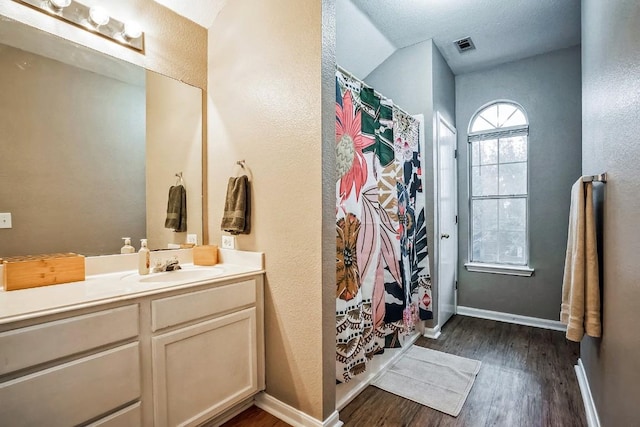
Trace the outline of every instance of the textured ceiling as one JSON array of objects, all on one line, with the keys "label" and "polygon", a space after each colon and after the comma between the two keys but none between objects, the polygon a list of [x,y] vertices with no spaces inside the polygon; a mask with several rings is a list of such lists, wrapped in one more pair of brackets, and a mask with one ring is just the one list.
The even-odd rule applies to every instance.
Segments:
[{"label": "textured ceiling", "polygon": [[207,29],[212,26],[215,19],[220,11],[224,6],[228,0],[153,0]]},{"label": "textured ceiling", "polygon": [[[580,44],[580,0],[368,0],[350,0],[361,10],[387,39],[398,49],[426,40],[432,39],[456,75],[574,45]],[[477,50],[462,53],[458,52],[452,41],[471,35]]]},{"label": "textured ceiling", "polygon": [[[357,57],[372,55],[369,61],[356,61],[362,69],[359,75],[365,76],[383,60],[378,58],[386,49],[379,36],[368,46],[366,40],[354,41],[350,25],[362,33],[360,38],[375,35],[373,30],[363,28],[362,19],[341,2],[353,3],[383,36],[392,44],[392,48],[399,49],[425,40],[432,39],[455,74],[460,74],[579,44],[580,40],[580,0],[338,0],[337,12],[346,15],[337,17],[338,51],[342,56]],[[168,8],[208,29],[228,0],[154,0]],[[452,41],[471,35],[477,49],[460,54]]]}]

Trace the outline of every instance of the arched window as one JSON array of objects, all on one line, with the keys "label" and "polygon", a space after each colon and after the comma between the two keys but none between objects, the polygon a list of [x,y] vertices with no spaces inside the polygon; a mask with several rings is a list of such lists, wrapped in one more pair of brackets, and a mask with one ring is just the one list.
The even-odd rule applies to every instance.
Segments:
[{"label": "arched window", "polygon": [[516,266],[526,266],[528,262],[528,135],[529,129],[527,117],[523,108],[515,102],[507,101],[495,101],[482,108],[471,118],[468,135],[469,148],[470,206],[470,238],[469,259],[470,263],[489,264],[506,264]]}]

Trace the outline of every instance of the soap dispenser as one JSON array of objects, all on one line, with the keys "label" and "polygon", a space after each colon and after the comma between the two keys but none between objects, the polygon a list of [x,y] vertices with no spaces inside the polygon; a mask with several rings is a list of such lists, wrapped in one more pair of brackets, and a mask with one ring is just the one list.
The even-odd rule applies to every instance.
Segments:
[{"label": "soap dispenser", "polygon": [[121,249],[121,254],[128,254],[135,253],[135,249],[131,244],[131,238],[129,237],[124,237],[122,238],[124,241],[124,245]]},{"label": "soap dispenser", "polygon": [[141,247],[139,251],[139,258],[138,271],[140,275],[145,275],[149,274],[150,260],[150,252],[147,246],[147,239],[141,239]]}]

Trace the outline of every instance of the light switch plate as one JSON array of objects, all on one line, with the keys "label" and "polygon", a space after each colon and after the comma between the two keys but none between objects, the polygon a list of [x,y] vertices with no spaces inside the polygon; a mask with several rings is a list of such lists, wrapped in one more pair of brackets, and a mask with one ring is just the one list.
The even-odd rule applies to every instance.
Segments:
[{"label": "light switch plate", "polygon": [[187,234],[186,243],[193,244],[198,245],[197,234]]},{"label": "light switch plate", "polygon": [[11,213],[0,213],[0,229],[8,229],[12,228],[12,222]]},{"label": "light switch plate", "polygon": [[222,248],[229,249],[235,249],[236,245],[236,240],[235,236],[231,236],[223,235],[222,238]]}]

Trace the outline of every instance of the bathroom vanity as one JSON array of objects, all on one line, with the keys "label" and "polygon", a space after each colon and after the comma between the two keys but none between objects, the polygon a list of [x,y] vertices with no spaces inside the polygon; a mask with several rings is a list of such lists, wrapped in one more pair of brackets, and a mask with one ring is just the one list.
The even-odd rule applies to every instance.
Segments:
[{"label": "bathroom vanity", "polygon": [[[90,276],[82,282],[0,293],[0,419],[5,426],[58,426],[81,425],[104,426],[190,426],[224,418],[236,408],[249,404],[256,393],[264,389],[263,276],[262,254],[255,254],[259,262],[238,264],[226,262],[215,267],[196,267],[185,265],[184,270],[145,276],[129,271]],[[229,252],[226,258],[237,256]]]}]

